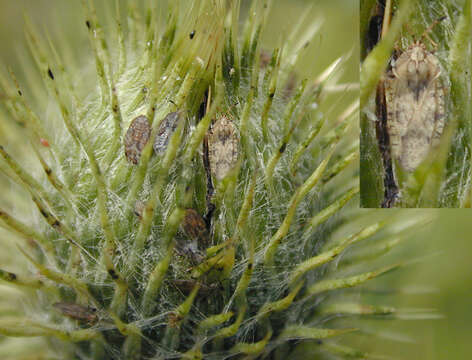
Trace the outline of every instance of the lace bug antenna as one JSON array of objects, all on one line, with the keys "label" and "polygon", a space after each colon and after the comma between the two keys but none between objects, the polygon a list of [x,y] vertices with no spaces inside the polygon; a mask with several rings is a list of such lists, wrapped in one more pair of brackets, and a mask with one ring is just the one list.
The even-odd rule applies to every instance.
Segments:
[{"label": "lace bug antenna", "polygon": [[429,35],[429,34],[434,28],[434,27],[447,18],[447,16],[442,16],[431,23],[429,27],[426,29],[425,30],[421,36],[419,42],[422,42],[423,38],[427,38],[430,41],[434,48],[434,51],[438,46],[438,44],[431,39]]},{"label": "lace bug antenna", "polygon": [[428,39],[428,40],[431,44],[433,47],[433,52],[437,49],[438,45],[435,41],[433,41],[429,35],[435,27],[437,25],[442,21],[446,19],[447,17],[448,16],[443,16],[433,21],[423,32],[419,39],[417,39],[410,27],[406,24],[404,25],[409,34],[412,36],[414,45],[418,45],[423,43],[423,39]]}]

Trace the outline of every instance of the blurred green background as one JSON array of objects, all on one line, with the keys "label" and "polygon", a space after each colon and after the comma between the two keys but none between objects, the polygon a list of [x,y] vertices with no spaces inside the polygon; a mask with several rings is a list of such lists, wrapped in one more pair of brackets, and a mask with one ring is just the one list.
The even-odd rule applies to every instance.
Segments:
[{"label": "blurred green background", "polygon": [[[419,259],[400,270],[379,279],[388,288],[403,290],[387,294],[382,300],[389,305],[405,308],[422,308],[435,309],[443,315],[443,319],[429,320],[389,321],[377,320],[385,333],[390,332],[398,341],[374,335],[364,337],[362,347],[378,354],[384,354],[403,359],[471,359],[472,347],[472,219],[472,212],[465,210],[435,210],[436,220],[426,228],[420,230],[402,247],[405,259]],[[297,24],[308,5],[312,6],[308,19],[323,21],[323,25],[308,49],[307,56],[297,65],[300,76],[316,76],[329,64],[341,55],[345,57],[344,70],[339,83],[359,82],[359,2],[355,0],[275,0],[267,30],[264,35],[264,42],[268,48],[276,46],[284,32]],[[0,59],[2,66],[11,65],[15,68],[16,50],[24,47],[23,26],[23,12],[27,12],[37,24],[60,31],[69,32],[72,26],[83,26],[80,1],[62,0],[0,0]],[[324,111],[333,116],[344,107],[335,105],[349,103],[357,96],[357,92],[339,92],[331,96]],[[425,290],[414,294],[409,291],[412,287]],[[82,37],[77,36],[77,42],[85,40],[85,32],[81,30]],[[0,134],[0,138],[8,138],[8,134]],[[74,7],[77,11],[70,11],[70,7]],[[81,43],[73,44],[80,48]]]}]

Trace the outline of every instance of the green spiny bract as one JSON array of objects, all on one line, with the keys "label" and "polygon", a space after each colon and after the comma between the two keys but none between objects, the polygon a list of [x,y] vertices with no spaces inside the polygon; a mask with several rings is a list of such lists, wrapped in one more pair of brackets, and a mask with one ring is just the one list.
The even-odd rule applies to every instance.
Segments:
[{"label": "green spiny bract", "polygon": [[[107,24],[116,37],[106,36],[91,2],[84,0],[85,22],[95,65],[96,78],[90,82],[87,66],[80,71],[61,59],[70,54],[39,36],[27,20],[26,38],[44,87],[39,82],[25,86],[10,72],[1,75],[3,120],[0,124],[10,139],[26,136],[28,147],[1,146],[1,184],[15,184],[13,190],[1,195],[0,221],[3,239],[13,239],[29,264],[26,270],[13,273],[11,261],[3,260],[0,278],[24,292],[27,296],[2,290],[2,301],[19,299],[16,310],[0,317],[0,334],[15,337],[43,337],[21,344],[4,338],[1,346],[14,348],[25,357],[72,359],[258,358],[279,358],[303,352],[302,344],[310,343],[309,351],[348,357],[369,356],[336,340],[338,335],[357,330],[357,322],[337,321],[333,315],[395,316],[397,309],[360,303],[346,288],[357,286],[395,267],[372,263],[400,241],[395,235],[406,230],[397,226],[398,218],[387,221],[376,214],[344,208],[358,192],[355,162],[358,157],[355,120],[356,102],[347,106],[336,120],[317,110],[326,95],[325,87],[338,62],[323,72],[316,81],[303,80],[292,90],[294,65],[305,44],[291,40],[275,50],[267,64],[262,64],[260,39],[271,2],[254,2],[243,29],[238,29],[240,1],[205,0],[184,10],[185,2],[172,2],[166,21],[161,21],[158,7],[147,8],[143,20],[131,1],[127,9],[128,31],[117,22]],[[136,165],[125,156],[125,135],[136,116],[147,116],[152,130]],[[210,151],[214,124],[223,117],[231,123],[231,141],[221,140],[222,153]],[[178,119],[162,152],[152,149],[160,126],[168,114],[176,112]],[[213,157],[231,155],[223,170],[214,171],[219,162]]]}]

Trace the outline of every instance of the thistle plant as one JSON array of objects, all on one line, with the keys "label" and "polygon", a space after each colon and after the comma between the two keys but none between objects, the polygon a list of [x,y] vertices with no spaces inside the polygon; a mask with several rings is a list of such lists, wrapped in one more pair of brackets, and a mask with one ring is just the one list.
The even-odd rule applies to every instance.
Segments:
[{"label": "thistle plant", "polygon": [[1,179],[2,187],[0,218],[2,246],[1,286],[0,353],[15,359],[151,359],[295,358],[308,356],[357,358],[376,357],[356,348],[355,337],[369,332],[361,317],[407,318],[415,315],[375,303],[363,303],[358,292],[368,281],[403,265],[385,255],[428,218],[415,213],[407,222],[402,214],[357,210],[358,184],[357,100],[346,104],[337,118],[319,109],[343,85],[337,84],[345,58],[337,59],[315,79],[298,79],[295,66],[319,27],[318,22],[296,30],[267,56],[260,39],[270,14],[271,1],[253,1],[247,17],[240,21],[240,1],[207,0],[170,2],[163,18],[163,4],[150,1],[142,10],[131,1],[124,7],[117,1],[110,17],[98,17],[92,1],[83,0],[83,31],[88,34],[89,45],[78,52],[93,62],[74,61],[74,49],[38,30],[27,18],[25,32],[29,53],[19,60],[36,66],[24,66],[21,76],[9,69],[1,72]]},{"label": "thistle plant", "polygon": [[[407,174],[399,174],[397,181],[401,195],[396,207],[470,207],[471,199],[470,174],[470,125],[472,120],[470,90],[470,72],[472,67],[470,59],[470,45],[472,41],[472,3],[468,0],[450,0],[442,2],[435,2],[418,0],[412,1],[402,1],[388,0],[385,4],[389,3],[394,14],[390,26],[379,43],[367,54],[365,48],[361,76],[361,110],[363,114],[361,120],[362,137],[361,144],[361,203],[363,207],[380,207],[384,195],[384,185],[381,180],[385,173],[375,134],[375,123],[379,120],[375,114],[374,95],[376,86],[381,80],[393,53],[404,51],[415,41],[421,41],[429,52],[433,53],[441,65],[440,78],[441,86],[444,90],[444,108],[445,127],[438,146],[434,146],[422,163],[413,171]],[[364,0],[361,4],[361,31],[362,43],[366,45],[370,20],[376,5],[376,1]]]}]

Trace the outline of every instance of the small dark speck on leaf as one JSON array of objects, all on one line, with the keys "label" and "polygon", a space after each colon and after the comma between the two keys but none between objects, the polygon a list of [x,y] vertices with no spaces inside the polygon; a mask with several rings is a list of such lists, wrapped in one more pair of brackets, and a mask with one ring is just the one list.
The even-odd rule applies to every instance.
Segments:
[{"label": "small dark speck on leaf", "polygon": [[189,34],[189,38],[192,39],[194,38],[196,31],[194,30]]},{"label": "small dark speck on leaf", "polygon": [[48,76],[53,80],[54,80],[54,76],[50,68],[48,68]]},{"label": "small dark speck on leaf", "polygon": [[116,273],[113,269],[109,269],[111,270],[108,270],[108,272],[111,278],[115,280],[118,279],[118,275]]},{"label": "small dark speck on leaf", "polygon": [[16,274],[12,273],[8,273],[8,276],[11,281],[15,281],[17,278]]}]

